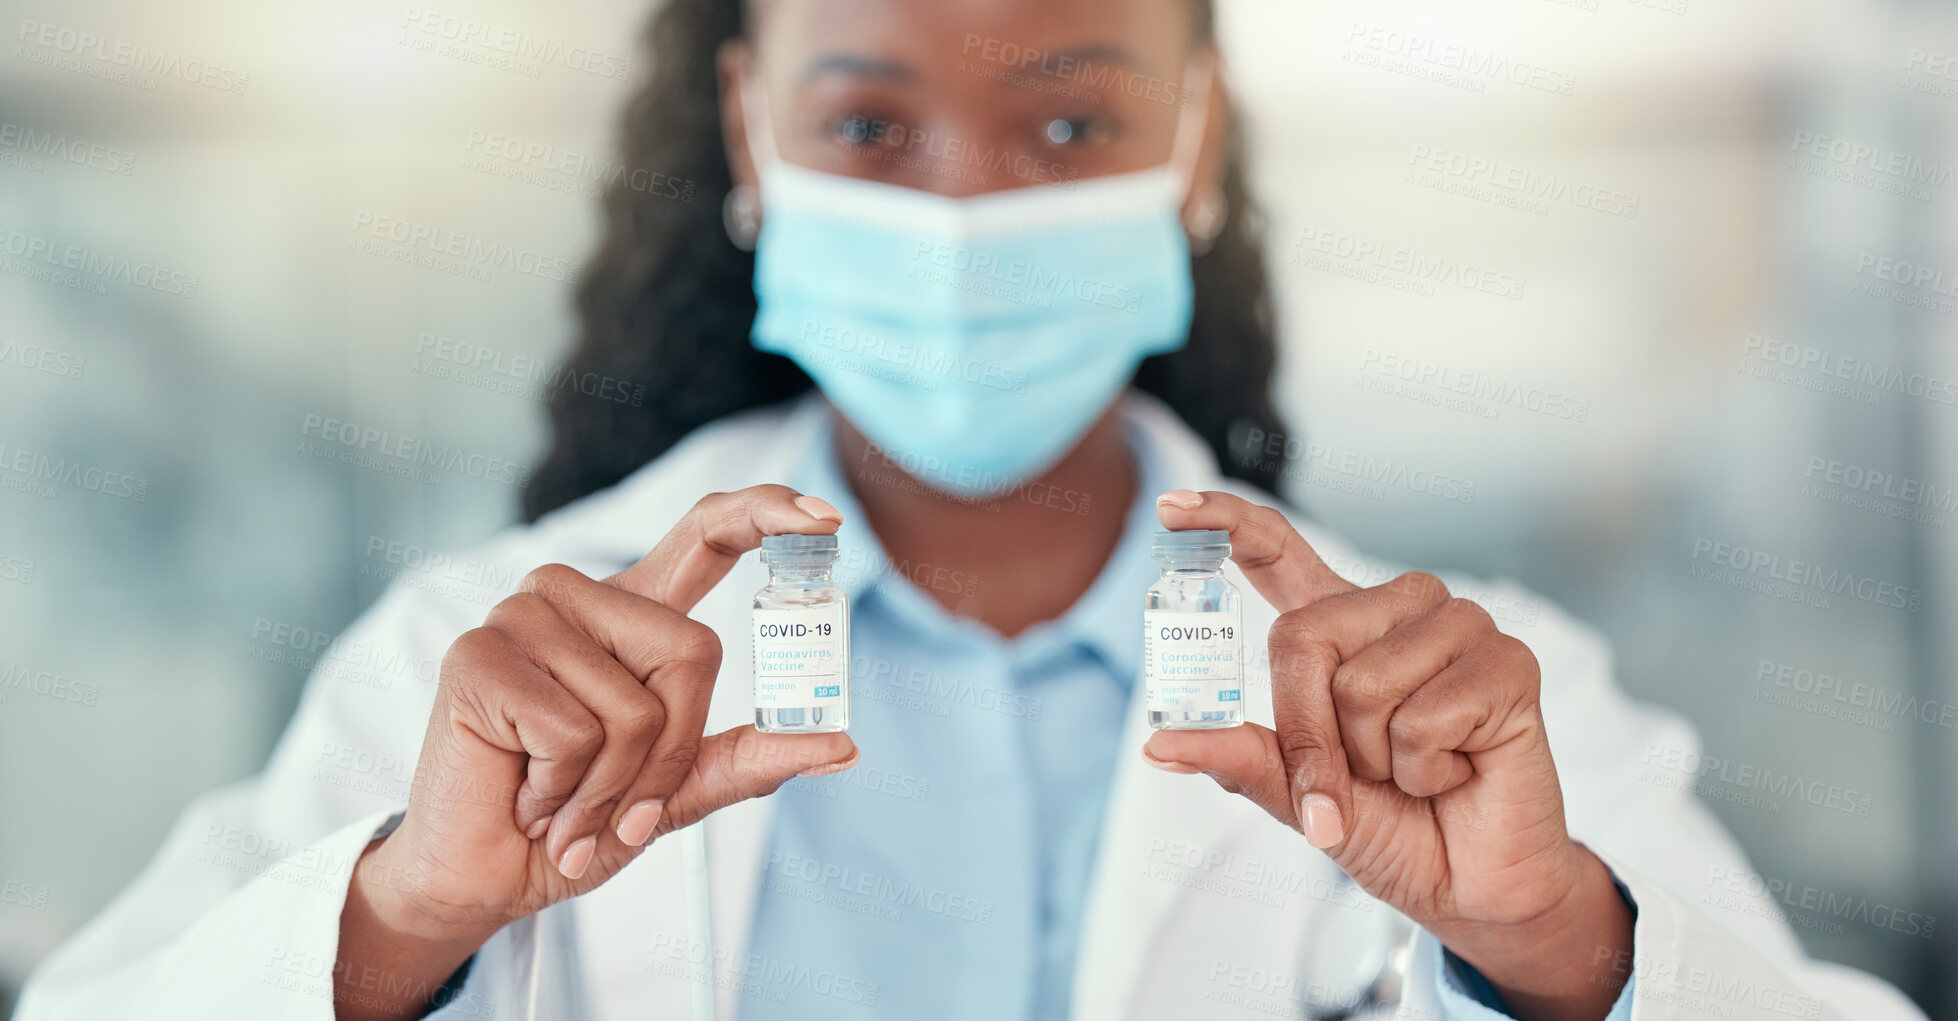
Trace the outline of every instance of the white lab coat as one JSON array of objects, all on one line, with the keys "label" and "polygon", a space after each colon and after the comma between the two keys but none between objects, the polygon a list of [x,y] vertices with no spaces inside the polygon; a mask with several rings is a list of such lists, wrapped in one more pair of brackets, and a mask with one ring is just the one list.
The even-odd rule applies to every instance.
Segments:
[{"label": "white lab coat", "polygon": [[[532,567],[556,560],[601,577],[639,558],[701,495],[784,478],[824,404],[811,397],[710,425],[623,482],[526,526],[508,528],[479,549],[445,558],[380,538],[369,540],[363,571],[399,574],[385,595],[325,652],[265,773],[194,801],[141,877],[34,974],[18,1007],[21,1021],[79,1018],[328,1018],[339,916],[353,862],[368,840],[405,804],[442,654]],[[1631,701],[1613,684],[1609,650],[1598,634],[1514,585],[1448,580],[1531,646],[1543,666],[1542,703],[1573,834],[1603,856],[1636,899],[1637,1021],[1690,1017],[1896,1019],[1922,1017],[1895,989],[1852,970],[1807,959],[1750,872],[1741,853],[1705,808],[1662,770],[1698,743],[1678,718]],[[1148,769],[1136,752],[1148,734],[1140,711],[1129,717],[1087,907],[1074,989],[1074,1015],[1083,1019],[1301,1016],[1298,1001],[1329,981],[1308,967],[1308,937],[1334,913],[1361,910],[1326,858],[1254,806],[1203,779]],[[705,821],[712,935],[690,929],[679,834],[665,837],[599,890],[506,928],[481,950],[463,992],[439,1016],[637,1019],[691,1016],[711,956],[720,1018],[732,1019],[736,990],[791,962],[752,962],[745,951],[772,805],[766,797],[723,810]],[[748,606],[764,575],[749,556],[695,610],[722,638],[726,654],[708,731],[750,722]],[[1132,395],[1125,412],[1153,438],[1176,485],[1275,500],[1220,474],[1207,448],[1164,406]],[[1398,1018],[1442,1018],[1433,938],[1420,934]],[[1337,571],[1364,585],[1398,574],[1301,519],[1297,526]],[[1247,633],[1263,633],[1273,612],[1256,596],[1246,599]],[[1246,711],[1269,725],[1269,694],[1252,691]]]}]

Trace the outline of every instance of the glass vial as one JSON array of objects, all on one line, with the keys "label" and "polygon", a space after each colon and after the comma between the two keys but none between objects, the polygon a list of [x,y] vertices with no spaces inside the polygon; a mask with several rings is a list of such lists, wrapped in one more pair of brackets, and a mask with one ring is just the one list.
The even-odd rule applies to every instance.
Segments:
[{"label": "glass vial", "polygon": [[1156,729],[1211,729],[1237,726],[1244,722],[1241,593],[1222,574],[1222,564],[1230,555],[1229,532],[1220,530],[1157,531],[1150,550],[1163,573],[1146,594],[1143,647],[1145,698],[1149,725]]},{"label": "glass vial", "polygon": [[831,581],[831,572],[838,555],[836,537],[829,535],[783,535],[763,537],[760,558],[770,571],[770,582],[757,593],[753,605],[753,639],[756,729],[773,733],[813,733],[846,731],[849,721],[849,623],[845,593]]}]

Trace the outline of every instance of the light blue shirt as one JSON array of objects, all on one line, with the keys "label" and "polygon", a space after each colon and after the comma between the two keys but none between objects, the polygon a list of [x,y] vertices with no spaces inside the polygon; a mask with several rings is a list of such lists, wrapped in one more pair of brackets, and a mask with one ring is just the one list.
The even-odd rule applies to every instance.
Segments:
[{"label": "light blue shirt", "polygon": [[[926,593],[934,588],[976,601],[987,598],[982,581],[929,564],[891,563],[841,475],[827,428],[815,431],[791,486],[833,503],[844,514],[836,579],[851,603],[851,735],[864,751],[862,764],[844,773],[792,781],[777,794],[750,940],[749,959],[807,968],[795,981],[771,981],[766,967],[735,991],[744,1021],[933,1017],[945,1021],[1066,1018],[1093,857],[1118,756],[1136,751],[1117,747],[1140,673],[1141,595],[1159,576],[1147,546],[1157,524],[1153,496],[1173,487],[1138,429],[1127,432],[1141,473],[1137,495],[1114,553],[1088,590],[1066,613],[1007,639],[975,620],[950,613]],[[1500,1017],[1449,981],[1442,992],[1453,1017]],[[1629,1016],[1629,987],[1612,1019]]]}]

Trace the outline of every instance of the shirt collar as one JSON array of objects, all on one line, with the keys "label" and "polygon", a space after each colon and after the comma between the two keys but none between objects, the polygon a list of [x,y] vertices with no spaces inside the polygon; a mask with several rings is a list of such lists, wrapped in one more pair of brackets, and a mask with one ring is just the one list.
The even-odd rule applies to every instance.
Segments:
[{"label": "shirt collar", "polygon": [[832,418],[827,414],[802,438],[806,443],[787,482],[799,491],[826,499],[844,515],[838,537],[842,553],[833,579],[853,602],[885,601],[891,610],[918,629],[950,643],[995,651],[1015,663],[1037,663],[1071,645],[1083,646],[1103,661],[1116,677],[1130,683],[1140,673],[1143,594],[1160,574],[1149,554],[1151,534],[1160,528],[1155,511],[1155,497],[1169,488],[1208,488],[1217,471],[1206,447],[1169,410],[1154,399],[1132,392],[1121,405],[1122,424],[1138,467],[1138,486],[1115,550],[1088,589],[1060,617],[1038,623],[1009,640],[974,619],[952,615],[896,567],[868,525],[862,508],[845,480],[832,443]]}]

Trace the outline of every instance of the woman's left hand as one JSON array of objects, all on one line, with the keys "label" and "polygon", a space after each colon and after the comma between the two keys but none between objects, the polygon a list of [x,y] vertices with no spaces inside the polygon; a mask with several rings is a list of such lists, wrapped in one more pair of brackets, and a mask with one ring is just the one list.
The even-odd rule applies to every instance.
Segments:
[{"label": "woman's left hand", "polygon": [[1254,724],[1223,730],[1162,730],[1153,734],[1142,751],[1151,764],[1173,772],[1208,774],[1228,791],[1244,795],[1323,850],[1366,890],[1424,927],[1493,983],[1518,1018],[1604,1018],[1626,979],[1632,942],[1631,915],[1602,862],[1570,838],[1540,708],[1538,663],[1524,643],[1498,631],[1488,613],[1426,573],[1409,573],[1373,588],[1359,588],[1332,572],[1280,512],[1225,493],[1177,491],[1158,499],[1158,516],[1167,529],[1222,529],[1231,532],[1232,560],[1279,613],[1269,639],[1275,730]]}]

